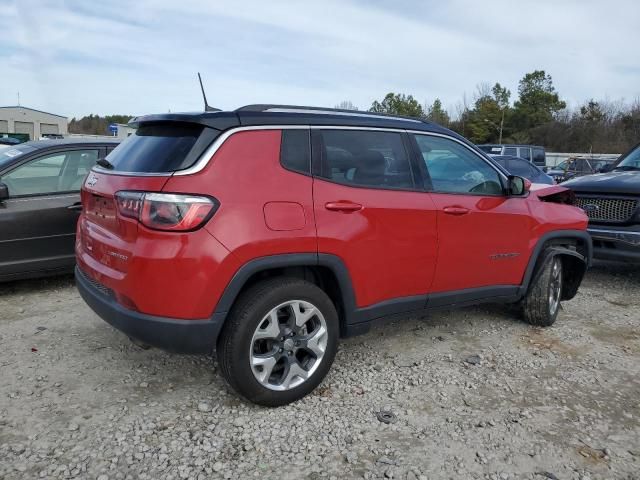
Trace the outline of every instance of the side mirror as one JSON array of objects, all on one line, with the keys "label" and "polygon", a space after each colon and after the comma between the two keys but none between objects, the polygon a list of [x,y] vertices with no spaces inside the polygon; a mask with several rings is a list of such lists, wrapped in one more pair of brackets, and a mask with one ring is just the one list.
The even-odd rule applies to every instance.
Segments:
[{"label": "side mirror", "polygon": [[542,171],[546,173],[548,172],[549,168],[549,167],[545,165],[545,166],[542,167]]},{"label": "side mirror", "polygon": [[9,190],[7,185],[1,182],[0,183],[0,201],[3,201],[9,198]]},{"label": "side mirror", "polygon": [[613,170],[613,164],[607,164],[596,170],[597,173],[605,173],[609,172]]},{"label": "side mirror", "polygon": [[526,195],[529,190],[531,186],[531,182],[524,178],[517,176],[508,176],[508,194],[511,196],[522,196]]}]

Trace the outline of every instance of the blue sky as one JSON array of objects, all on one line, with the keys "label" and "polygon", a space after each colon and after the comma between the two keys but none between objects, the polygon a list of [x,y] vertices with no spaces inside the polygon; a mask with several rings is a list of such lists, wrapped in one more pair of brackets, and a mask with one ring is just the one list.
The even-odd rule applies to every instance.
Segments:
[{"label": "blue sky", "polygon": [[73,0],[0,0],[0,105],[15,105],[18,91],[22,105],[72,117],[93,113],[141,114],[158,112],[199,110],[203,107],[195,72],[201,71],[210,104],[227,110],[248,103],[286,103],[331,107],[347,99],[363,110],[390,91],[412,94],[422,103],[439,97],[453,115],[464,94],[472,102],[476,84],[501,82],[516,93],[518,80],[527,72],[540,68],[550,73],[561,96],[574,106],[589,98],[632,101],[640,96],[640,3],[634,0],[589,1],[553,0],[418,1],[342,0],[303,1],[127,0],[91,1]]}]

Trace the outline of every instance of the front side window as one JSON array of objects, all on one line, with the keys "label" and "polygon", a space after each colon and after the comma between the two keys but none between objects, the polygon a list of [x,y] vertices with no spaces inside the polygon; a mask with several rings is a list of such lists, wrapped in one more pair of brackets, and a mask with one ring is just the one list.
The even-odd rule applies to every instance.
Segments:
[{"label": "front side window", "polygon": [[321,130],[321,169],[320,176],[332,181],[349,185],[382,188],[410,189],[414,187],[413,179],[408,156],[400,133],[380,131],[340,130]]},{"label": "front side window", "polygon": [[464,146],[453,140],[441,137],[425,135],[414,135],[431,181],[433,191],[444,193],[455,193],[485,195],[503,195],[503,189],[500,177],[497,171],[480,157]]},{"label": "front side window", "polygon": [[508,156],[518,156],[516,147],[505,147],[503,155]]},{"label": "front side window", "polygon": [[65,192],[79,191],[85,176],[98,159],[98,150],[73,150],[65,152],[58,152],[43,156],[21,165],[2,177],[2,182],[7,185],[10,197],[27,195],[50,194]]}]

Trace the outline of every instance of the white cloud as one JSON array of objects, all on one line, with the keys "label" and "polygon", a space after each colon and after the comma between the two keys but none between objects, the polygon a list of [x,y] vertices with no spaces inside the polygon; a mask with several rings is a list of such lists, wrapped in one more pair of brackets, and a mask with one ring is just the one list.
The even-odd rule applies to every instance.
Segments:
[{"label": "white cloud", "polygon": [[0,20],[1,104],[13,104],[18,90],[23,104],[71,116],[93,113],[143,113],[202,109],[195,73],[202,71],[210,102],[225,109],[245,104],[273,102],[330,106],[347,99],[364,109],[389,91],[412,93],[419,101],[440,97],[446,106],[457,102],[465,91],[470,95],[478,82],[499,82],[516,91],[518,80],[527,72],[541,68],[550,73],[561,96],[574,104],[591,97],[630,98],[640,96],[640,57],[635,50],[640,38],[637,22],[640,6],[636,1],[491,1],[426,2],[405,0],[394,3],[328,0],[323,2],[263,1],[256,0],[231,2],[156,0],[93,2],[66,0],[22,0],[4,6]]}]

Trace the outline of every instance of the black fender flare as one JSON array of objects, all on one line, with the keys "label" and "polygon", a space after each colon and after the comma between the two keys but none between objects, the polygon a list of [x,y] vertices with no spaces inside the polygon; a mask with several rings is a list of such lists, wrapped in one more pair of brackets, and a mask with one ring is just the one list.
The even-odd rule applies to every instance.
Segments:
[{"label": "black fender flare", "polygon": [[[566,266],[568,271],[572,271],[568,284],[563,293],[563,300],[568,300],[574,297],[587,269],[591,264],[593,256],[593,248],[591,236],[584,230],[559,230],[546,233],[539,239],[529,260],[522,283],[520,292],[522,296],[526,295],[530,285],[535,282],[546,264],[557,255],[563,255],[563,267]],[[584,255],[578,252],[559,245],[547,245],[551,241],[564,239],[581,241],[585,248]]]},{"label": "black fender flare", "polygon": [[335,275],[341,295],[345,323],[352,323],[356,307],[355,295],[350,275],[347,268],[342,259],[335,255],[323,253],[310,253],[279,254],[256,258],[244,264],[238,269],[225,289],[217,304],[212,317],[223,323],[246,282],[253,276],[260,272],[276,268],[295,267],[326,267]]}]

